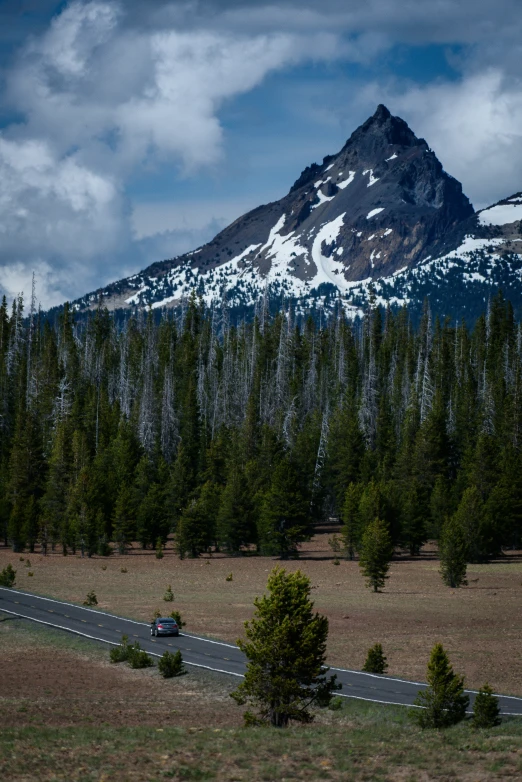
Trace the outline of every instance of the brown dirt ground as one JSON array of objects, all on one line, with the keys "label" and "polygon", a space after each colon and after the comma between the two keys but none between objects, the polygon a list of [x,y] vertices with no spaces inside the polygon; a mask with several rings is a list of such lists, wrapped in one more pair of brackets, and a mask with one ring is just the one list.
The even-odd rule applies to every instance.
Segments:
[{"label": "brown dirt ground", "polygon": [[[254,598],[263,593],[270,570],[279,564],[290,570],[302,569],[311,579],[316,608],[329,617],[330,631],[328,647],[330,664],[360,670],[368,648],[376,642],[382,643],[389,662],[389,673],[423,681],[430,650],[436,642],[444,643],[456,670],[465,674],[468,686],[477,687],[487,681],[498,691],[522,696],[522,552],[510,552],[496,562],[468,567],[469,586],[453,591],[442,584],[435,547],[427,545],[419,558],[400,556],[393,560],[385,592],[376,595],[367,589],[357,563],[342,560],[336,567],[328,540],[334,528],[323,531],[302,547],[299,560],[282,563],[274,558],[252,557],[227,558],[219,555],[179,561],[169,544],[161,561],[156,559],[153,551],[143,551],[136,547],[127,555],[106,558],[35,554],[19,555],[0,547],[0,570],[10,561],[17,570],[17,588],[81,603],[90,589],[96,590],[100,609],[147,621],[156,608],[177,608],[188,623],[186,631],[234,642],[242,634],[244,621],[252,616]],[[175,596],[175,603],[165,604],[161,597],[170,582]],[[19,558],[29,556],[31,567]],[[224,580],[232,572],[233,581]]]},{"label": "brown dirt ground", "polygon": [[113,665],[108,661],[108,649],[95,647],[92,652],[55,646],[60,640],[58,632],[33,632],[34,625],[21,635],[14,621],[0,623],[0,725],[16,728],[28,726],[63,727],[109,725],[113,727],[151,726],[155,728],[170,727],[214,726],[227,727],[240,726],[243,713],[229,696],[233,684],[223,677],[206,674],[202,677],[189,675],[163,681],[156,669],[133,670],[124,664]]}]

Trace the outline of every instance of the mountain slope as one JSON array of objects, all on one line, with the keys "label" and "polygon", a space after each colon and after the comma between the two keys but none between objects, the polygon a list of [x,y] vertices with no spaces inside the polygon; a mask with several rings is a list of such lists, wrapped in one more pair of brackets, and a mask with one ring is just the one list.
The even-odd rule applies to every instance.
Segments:
[{"label": "mountain slope", "polygon": [[[428,295],[443,303],[448,297],[440,289],[448,275],[440,270],[462,266],[458,276],[464,300],[483,275],[486,255],[490,260],[484,283],[507,277],[500,259],[509,256],[509,283],[520,282],[517,252],[521,236],[522,202],[517,195],[477,214],[456,180],[447,174],[425,141],[416,137],[405,122],[380,105],[373,116],[355,131],[340,152],[306,168],[285,197],[276,202],[259,207],[238,219],[202,248],[174,259],[156,263],[142,272],[74,302],[77,311],[95,306],[100,299],[111,309],[151,306],[155,308],[173,307],[194,288],[209,304],[226,296],[230,303],[239,307],[251,306],[268,286],[271,296],[293,298],[302,310],[341,296],[348,311],[357,312],[367,299],[370,283],[382,301],[400,304]],[[522,300],[522,288],[517,294]]]}]

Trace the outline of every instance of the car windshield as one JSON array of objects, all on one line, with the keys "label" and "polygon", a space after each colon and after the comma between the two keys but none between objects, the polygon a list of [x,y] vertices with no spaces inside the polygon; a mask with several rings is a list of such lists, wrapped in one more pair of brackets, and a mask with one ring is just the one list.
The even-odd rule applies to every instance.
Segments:
[{"label": "car windshield", "polygon": [[158,619],[158,623],[167,624],[174,624],[176,623],[174,619],[170,618],[165,618],[167,619]]}]

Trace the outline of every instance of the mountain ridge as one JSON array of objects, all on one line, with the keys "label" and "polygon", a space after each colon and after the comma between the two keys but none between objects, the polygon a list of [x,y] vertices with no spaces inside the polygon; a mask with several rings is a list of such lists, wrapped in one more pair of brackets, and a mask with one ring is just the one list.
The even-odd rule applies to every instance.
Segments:
[{"label": "mountain ridge", "polygon": [[[464,278],[470,262],[468,236],[479,241],[472,253],[487,250],[490,259],[489,282],[496,285],[507,281],[522,303],[522,289],[517,269],[522,236],[522,198],[518,193],[476,213],[457,179],[448,174],[425,140],[417,137],[404,120],[393,115],[380,103],[374,114],[353,132],[340,151],[306,167],[284,197],[242,215],[200,248],[176,258],[156,262],[138,274],[115,282],[72,303],[77,312],[90,309],[101,301],[111,309],[176,307],[194,289],[209,305],[226,297],[232,306],[250,308],[267,288],[272,296],[294,300],[301,311],[320,305],[328,307],[332,300],[340,297],[348,314],[356,314],[367,298],[369,286],[382,292],[382,302],[411,303],[411,276],[422,276],[434,261],[457,253],[452,262],[461,268],[462,283],[471,295],[474,279]],[[502,253],[512,254],[512,275],[494,267]],[[440,286],[433,277],[434,290]]]}]

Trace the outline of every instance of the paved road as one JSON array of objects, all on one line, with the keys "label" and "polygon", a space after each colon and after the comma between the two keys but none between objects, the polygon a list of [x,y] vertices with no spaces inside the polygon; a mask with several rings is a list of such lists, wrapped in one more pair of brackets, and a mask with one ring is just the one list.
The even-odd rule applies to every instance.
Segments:
[{"label": "paved road", "polygon": [[[242,677],[245,670],[245,658],[237,646],[184,633],[177,637],[151,638],[150,625],[110,614],[97,609],[92,609],[35,595],[17,590],[0,587],[0,611],[77,634],[99,642],[115,645],[119,644],[122,635],[126,633],[131,641],[138,640],[142,648],[154,656],[161,656],[166,649],[181,650],[185,664],[228,674],[237,677]],[[332,668],[342,686],[341,696],[387,704],[412,705],[419,690],[426,688],[425,684],[391,677],[379,676],[344,669]],[[500,695],[501,710],[503,714],[522,715],[522,698]],[[475,693],[469,690],[471,703]]]}]

